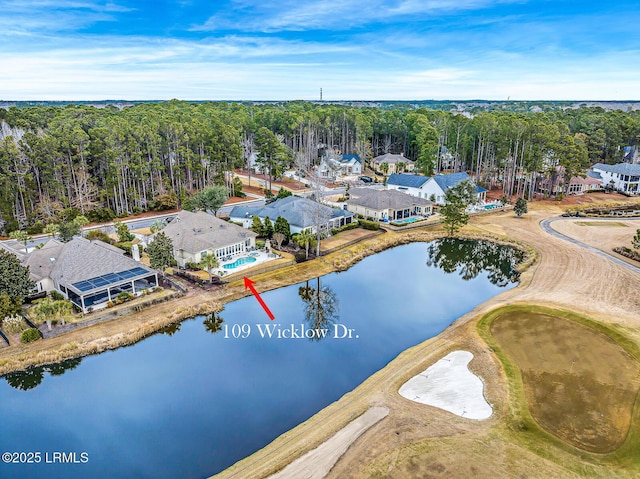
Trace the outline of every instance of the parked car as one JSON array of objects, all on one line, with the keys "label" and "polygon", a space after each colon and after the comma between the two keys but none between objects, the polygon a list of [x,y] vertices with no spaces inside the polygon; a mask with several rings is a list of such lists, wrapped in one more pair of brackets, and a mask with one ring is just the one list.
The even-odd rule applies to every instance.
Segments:
[{"label": "parked car", "polygon": [[364,175],[359,177],[359,180],[365,183],[369,183],[373,182],[373,179],[369,176],[364,176]]}]

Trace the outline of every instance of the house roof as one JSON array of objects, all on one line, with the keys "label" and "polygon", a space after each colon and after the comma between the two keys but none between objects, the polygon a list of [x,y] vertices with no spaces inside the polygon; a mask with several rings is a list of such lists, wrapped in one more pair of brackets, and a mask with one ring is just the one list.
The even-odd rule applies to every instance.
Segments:
[{"label": "house roof", "polygon": [[431,178],[423,176],[411,174],[394,174],[396,173],[390,175],[387,181],[387,185],[392,185],[419,188],[421,187]]},{"label": "house roof", "polygon": [[414,162],[402,155],[396,154],[387,153],[376,157],[372,160],[376,164],[386,163],[389,164],[396,164],[401,162],[407,164],[413,164]]},{"label": "house roof", "polygon": [[240,218],[251,217],[255,215],[261,218],[268,216],[273,222],[279,216],[285,218],[291,226],[302,228],[306,228],[318,225],[318,218],[324,219],[323,223],[331,219],[344,216],[352,216],[353,214],[344,210],[336,209],[329,207],[308,199],[294,196],[290,196],[283,198],[263,207],[247,207],[237,206],[232,209],[229,217],[236,218]]},{"label": "house roof", "polygon": [[54,239],[52,239],[44,244],[42,248],[34,250],[24,258],[22,262],[24,266],[29,266],[30,276],[33,281],[39,281],[45,278],[50,277],[64,243]]},{"label": "house roof", "polygon": [[600,173],[592,170],[588,170],[587,172],[587,176],[594,179],[602,181],[602,177]]},{"label": "house roof", "polygon": [[445,192],[450,188],[455,186],[463,180],[470,179],[469,175],[465,172],[459,172],[445,175],[441,175],[441,174],[433,176],[433,178],[440,187]]},{"label": "house roof", "polygon": [[361,163],[361,158],[356,154],[345,154],[341,156],[343,157],[342,158],[341,162],[346,163],[350,162],[351,160],[355,160],[356,162]]},{"label": "house roof", "polygon": [[429,200],[412,196],[393,189],[389,190],[375,190],[367,188],[358,188],[350,191],[351,198],[345,202],[349,205],[358,205],[374,210],[393,209],[395,210],[409,208],[417,205],[424,206],[434,204]]},{"label": "house roof", "polygon": [[215,249],[242,242],[248,237],[256,237],[256,234],[237,225],[225,221],[204,212],[192,212],[184,210],[161,231],[172,240],[174,249],[181,250],[191,253],[195,253],[209,249]]},{"label": "house roof", "polygon": [[[74,287],[84,294],[95,289],[101,289],[110,284],[133,279],[137,276],[142,277],[151,274],[156,274],[154,270],[124,255],[124,251],[98,240],[90,241],[81,237],[76,237],[67,243],[61,243],[56,240],[50,240],[41,249],[33,251],[23,259],[23,264],[28,265],[32,276],[37,281],[48,277],[67,287],[102,276],[114,276],[109,280],[102,280],[99,285],[88,284],[84,288]],[[134,272],[123,278],[117,275],[123,272]]]},{"label": "house roof", "polygon": [[592,166],[592,170],[598,170],[626,175],[631,175],[635,176],[640,175],[640,165],[636,164],[624,163],[620,163],[613,165],[609,165],[598,163]]}]

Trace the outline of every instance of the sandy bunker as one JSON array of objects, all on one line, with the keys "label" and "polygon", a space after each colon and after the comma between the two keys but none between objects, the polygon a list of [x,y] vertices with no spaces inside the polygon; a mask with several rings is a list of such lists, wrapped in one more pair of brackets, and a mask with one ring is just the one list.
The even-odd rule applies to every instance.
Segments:
[{"label": "sandy bunker", "polygon": [[453,351],[422,372],[405,383],[399,390],[400,395],[410,400],[442,409],[465,418],[480,420],[489,418],[492,414],[492,408],[483,396],[483,381],[466,367],[473,358],[473,353],[466,351]]}]

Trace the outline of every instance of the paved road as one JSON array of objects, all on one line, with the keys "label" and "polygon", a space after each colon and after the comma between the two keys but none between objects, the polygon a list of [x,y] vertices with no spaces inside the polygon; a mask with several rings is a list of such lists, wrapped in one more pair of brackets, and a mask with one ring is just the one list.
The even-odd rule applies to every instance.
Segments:
[{"label": "paved road", "polygon": [[[568,220],[564,217],[547,218],[540,222],[541,227],[548,233],[554,236],[570,242],[602,256],[632,271],[640,274],[640,268],[626,262],[612,255],[587,244],[579,241],[561,233],[552,228],[551,223],[561,220]],[[593,218],[589,217],[588,221],[620,221],[620,219],[640,221],[640,218]]]}]

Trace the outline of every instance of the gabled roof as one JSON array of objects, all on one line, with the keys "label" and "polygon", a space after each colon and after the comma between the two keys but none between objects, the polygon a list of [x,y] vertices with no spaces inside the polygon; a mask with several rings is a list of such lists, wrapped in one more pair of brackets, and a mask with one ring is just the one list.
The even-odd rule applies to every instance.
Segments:
[{"label": "gabled roof", "polygon": [[34,250],[23,259],[22,264],[29,267],[30,274],[32,280],[39,281],[45,278],[50,277],[59,255],[64,245],[65,244],[53,238],[44,244],[42,248]]},{"label": "gabled roof", "polygon": [[592,170],[588,170],[587,172],[587,176],[594,179],[598,180],[602,180],[602,177],[600,173]]},{"label": "gabled roof", "polygon": [[341,162],[343,163],[347,163],[351,161],[351,160],[355,160],[356,162],[361,163],[361,158],[356,154],[343,154],[342,157]]},{"label": "gabled roof", "polygon": [[593,165],[592,169],[621,174],[626,175],[631,175],[635,176],[640,175],[640,165],[636,164],[624,163],[620,163],[613,165],[609,165],[598,163]]},{"label": "gabled roof", "polygon": [[174,249],[181,250],[191,253],[195,253],[209,249],[215,249],[242,242],[248,237],[256,237],[256,234],[232,223],[227,222],[202,211],[196,213],[184,210],[179,213],[177,217],[161,231],[172,240]]},{"label": "gabled roof", "polygon": [[326,222],[333,218],[344,216],[352,216],[353,214],[344,210],[335,209],[305,198],[291,196],[283,198],[263,207],[244,207],[238,206],[233,208],[230,214],[231,218],[240,218],[251,217],[255,215],[263,219],[267,216],[274,222],[279,216],[286,219],[290,225],[300,228],[306,228],[316,226],[319,218]]},{"label": "gabled roof", "polygon": [[56,240],[50,240],[40,249],[36,249],[24,257],[23,264],[28,265],[33,279],[38,281],[48,277],[62,284],[69,285],[101,276],[128,271],[135,269],[140,271],[137,275],[154,274],[155,271],[136,261],[124,255],[124,251],[98,240],[90,241],[81,237],[76,237],[67,243],[62,243]]},{"label": "gabled roof", "polygon": [[414,162],[407,158],[402,155],[396,154],[387,153],[376,157],[372,160],[376,164],[386,163],[389,164],[396,164],[401,162],[407,164],[413,164]]},{"label": "gabled roof", "polygon": [[387,184],[392,185],[408,187],[419,188],[423,186],[430,178],[423,176],[411,174],[393,174],[388,177]]},{"label": "gabled roof", "polygon": [[409,195],[393,189],[389,190],[375,190],[367,188],[357,188],[350,191],[351,198],[345,202],[349,205],[358,205],[375,210],[392,209],[396,210],[401,209],[410,208],[417,205],[426,206],[434,204],[429,200]]}]

